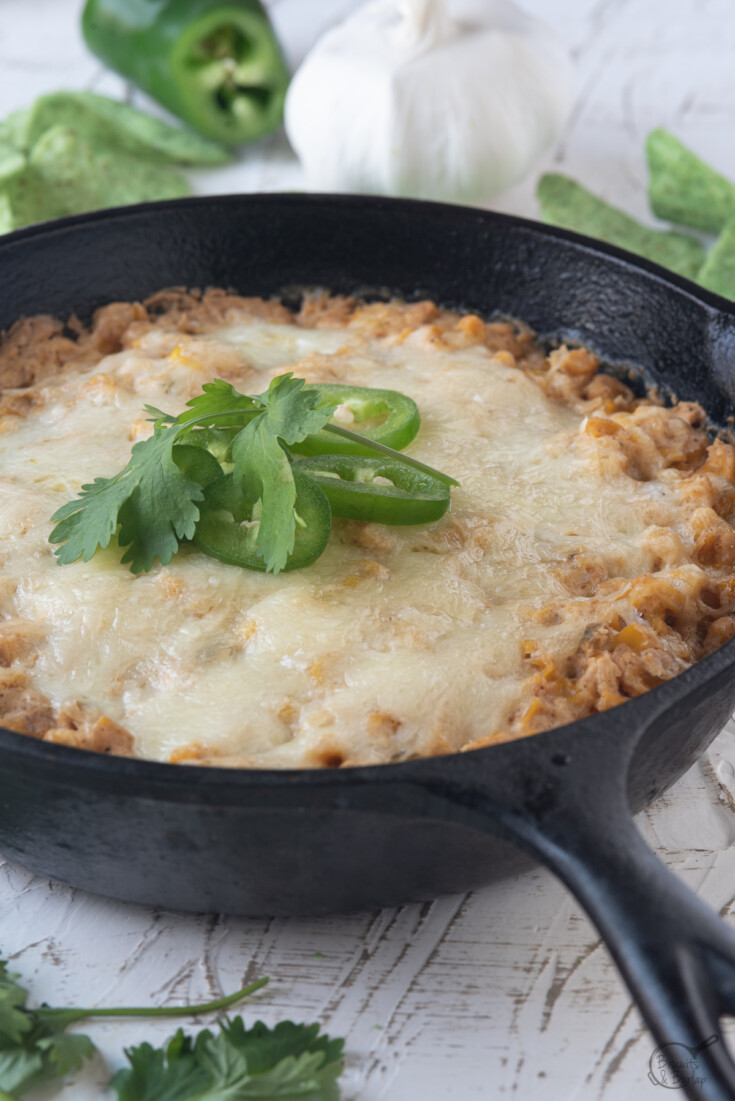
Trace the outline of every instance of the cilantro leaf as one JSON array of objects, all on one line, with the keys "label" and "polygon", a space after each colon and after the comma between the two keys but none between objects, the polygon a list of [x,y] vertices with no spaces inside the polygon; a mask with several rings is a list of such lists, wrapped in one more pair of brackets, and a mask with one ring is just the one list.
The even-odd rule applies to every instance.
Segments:
[{"label": "cilantro leaf", "polygon": [[204,497],[201,486],[184,475],[173,459],[172,451],[179,434],[175,427],[166,428],[157,423],[153,436],[134,445],[130,461],[121,473],[111,478],[97,478],[94,483],[83,486],[79,497],[58,510],[51,519],[57,524],[50,536],[50,542],[63,544],[55,553],[61,564],[90,559],[99,547],[106,547],[120,524],[119,543],[128,547],[121,561],[130,562],[133,574],[151,569],[157,557],[166,566],[178,548],[179,541],[192,536],[200,513],[195,503]]},{"label": "cilantro leaf", "polygon": [[170,437],[165,446],[151,448],[143,455],[144,445],[157,442],[156,436],[135,445],[133,452],[139,447],[139,481],[119,511],[120,532],[118,538],[121,545],[129,547],[120,561],[131,564],[132,573],[150,570],[158,557],[162,565],[168,565],[181,540],[192,536],[200,513],[195,503],[204,497],[202,487],[183,473],[174,460],[172,451],[176,436],[175,431],[159,429],[160,435]]},{"label": "cilantro leaf", "polygon": [[159,422],[162,424],[170,425],[176,423],[177,418],[160,410],[156,407],[148,404],[145,404],[143,408],[147,412],[151,414],[151,419],[155,422]]},{"label": "cilantro leaf", "polygon": [[15,980],[19,977],[17,974],[8,972],[6,961],[0,961],[0,1045],[4,1046],[8,1043],[19,1044],[23,1042],[24,1034],[30,1031],[32,1026],[28,1016],[24,1009],[27,999],[27,991],[18,985]]},{"label": "cilantro leaf", "polygon": [[93,1058],[96,1049],[89,1037],[83,1034],[70,1034],[63,1031],[59,1031],[36,1041],[36,1048],[45,1055],[52,1066],[54,1075],[62,1077],[82,1067],[84,1060]]},{"label": "cilantro leaf", "polygon": [[184,1101],[202,1092],[209,1084],[210,1076],[200,1064],[194,1053],[191,1041],[180,1028],[165,1048],[156,1049],[147,1043],[125,1050],[131,1069],[122,1069],[113,1076],[110,1085],[118,1094],[118,1101]]},{"label": "cilantro leaf", "polygon": [[154,1049],[146,1043],[126,1051],[131,1068],[119,1071],[111,1081],[120,1101],[340,1101],[336,1080],[342,1069],[341,1059],[342,1041],[319,1036],[319,1025],[303,1026],[284,1021],[271,1030],[260,1021],[247,1030],[240,1017],[221,1023],[220,1033],[213,1035],[208,1029],[199,1033],[194,1044],[180,1029],[164,1049]]},{"label": "cilantro leaf", "polygon": [[287,454],[265,419],[261,415],[236,436],[232,446],[232,454],[235,466],[233,473],[235,481],[240,480],[255,487],[254,495],[263,500],[255,546],[266,562],[267,569],[275,573],[283,569],[294,546],[295,532],[294,508],[296,499],[296,489],[290,462]]},{"label": "cilantro leaf", "polygon": [[79,497],[58,509],[51,518],[56,524],[49,537],[51,543],[63,544],[55,553],[60,564],[69,564],[78,560],[88,561],[99,547],[106,548],[117,528],[117,516],[119,509],[130,494],[133,485],[127,479],[132,466],[130,462],[121,473],[110,478],[96,478],[94,482],[82,486]]},{"label": "cilantro leaf", "polygon": [[35,1042],[37,1033],[32,1016],[26,1009],[27,991],[16,983],[18,975],[8,971],[6,962],[0,960],[0,1089],[5,1097],[14,1092],[21,1092],[46,1078],[44,1054],[38,1050]]},{"label": "cilantro leaf", "polygon": [[292,371],[273,379],[267,392],[258,396],[267,406],[266,413],[271,430],[288,445],[297,443],[320,430],[329,420],[336,408],[336,404],[325,400],[318,390],[305,390],[305,379],[293,378]]},{"label": "cilantro leaf", "polygon": [[13,1048],[0,1047],[0,1087],[2,1091],[2,1096],[19,1095],[32,1086],[38,1084],[44,1080],[44,1063],[41,1054],[30,1048],[22,1046]]},{"label": "cilantro leaf", "polygon": [[28,992],[17,984],[18,975],[8,972],[6,961],[0,960],[0,1092],[3,1096],[20,1095],[31,1087],[80,1067],[84,1059],[92,1056],[95,1050],[90,1040],[84,1035],[67,1035],[59,1028],[42,1020],[26,1006]]},{"label": "cilantro leaf", "polygon": [[223,1101],[248,1096],[242,1092],[253,1081],[246,1058],[229,1042],[225,1034],[221,1031],[216,1037],[206,1030],[197,1037],[195,1052],[200,1065],[209,1075],[208,1088],[200,1095],[207,1101]]},{"label": "cilantro leaf", "polygon": [[[201,394],[189,400],[186,406],[192,411],[181,415],[179,422],[190,421],[195,413],[198,424],[207,422],[200,420],[208,415],[213,418],[212,425],[219,427],[242,426],[241,413],[261,409],[264,404],[262,398],[243,395],[230,384],[220,379],[203,385]],[[230,412],[233,416],[222,416]]]},{"label": "cilantro leaf", "polygon": [[317,1053],[304,1053],[298,1057],[288,1057],[280,1062],[270,1071],[254,1079],[250,1091],[239,1094],[243,1098],[277,1098],[281,1101],[339,1101],[339,1091],[336,1080],[341,1072],[341,1065],[324,1066],[324,1056]]},{"label": "cilantro leaf", "polygon": [[[96,1048],[86,1035],[65,1033],[68,1025],[85,1018],[111,1016],[149,1017],[215,1012],[226,1008],[263,987],[268,978],[256,980],[237,992],[200,1005],[171,1007],[86,1009],[82,1008],[27,1007],[27,991],[16,982],[18,976],[7,971],[7,962],[0,960],[0,1100],[16,1101],[30,1088],[80,1069],[85,1059],[93,1058]],[[188,1101],[192,1098],[223,1101],[240,1097],[279,1097],[283,1094],[237,1093],[253,1079],[244,1054],[226,1040],[218,1042],[206,1031],[200,1034],[195,1044],[179,1030],[163,1051],[144,1044],[127,1052],[131,1067],[115,1075],[112,1084],[123,1101]],[[211,1043],[211,1052],[201,1057]],[[321,1101],[321,1095],[314,1095],[314,1101]]]},{"label": "cilantro leaf", "polygon": [[318,391],[304,390],[304,379],[294,379],[289,372],[273,380],[267,392],[260,396],[265,405],[263,412],[252,420],[235,438],[232,445],[233,470],[234,479],[255,488],[255,494],[263,500],[255,546],[264,559],[268,570],[276,573],[283,569],[294,546],[296,522],[294,512],[296,490],[290,460],[283,446],[300,442],[324,426],[334,411],[335,405],[324,402]]},{"label": "cilantro leaf", "polygon": [[343,1045],[342,1039],[331,1040],[325,1035],[319,1035],[319,1024],[306,1025],[285,1021],[279,1023],[271,1030],[260,1020],[250,1030],[245,1030],[241,1016],[222,1022],[221,1027],[231,1044],[244,1054],[253,1073],[258,1073],[271,1068],[288,1055],[295,1056],[305,1052],[322,1052],[326,1064],[340,1061]]}]

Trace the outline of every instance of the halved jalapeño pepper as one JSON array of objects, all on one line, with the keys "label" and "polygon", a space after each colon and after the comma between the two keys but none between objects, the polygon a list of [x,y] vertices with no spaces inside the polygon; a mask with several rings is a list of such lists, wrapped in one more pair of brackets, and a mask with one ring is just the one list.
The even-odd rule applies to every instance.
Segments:
[{"label": "halved jalape\u00f1o pepper", "polygon": [[[266,565],[256,546],[260,500],[251,496],[243,485],[234,481],[231,473],[206,486],[204,502],[200,504],[200,517],[192,541],[203,552],[226,563],[248,569],[265,572]],[[285,572],[310,565],[322,554],[329,539],[331,524],[330,506],[325,494],[316,482],[302,474],[294,467],[294,479],[296,487],[296,527],[294,547],[284,567]]]},{"label": "halved jalape\u00f1o pepper", "polygon": [[186,444],[179,445],[207,451],[213,456],[223,469],[225,473],[229,473],[232,468],[232,441],[241,429],[239,426],[231,428],[198,428],[186,436]]},{"label": "halved jalape\u00f1o pepper", "polygon": [[175,444],[172,450],[172,456],[174,461],[179,468],[187,477],[203,486],[206,486],[222,478],[223,472],[221,465],[211,452],[203,446],[194,446],[187,444]]},{"label": "halved jalape\u00f1o pepper", "polygon": [[400,526],[428,523],[438,519],[446,512],[450,502],[450,487],[437,479],[411,467],[397,459],[367,458],[343,455],[326,455],[300,460],[293,469],[306,475],[321,487],[329,500],[333,516]]},{"label": "halved jalape\u00f1o pepper", "polygon": [[82,29],[87,46],[106,64],[128,78],[205,137],[235,146],[260,137],[280,126],[289,73],[265,9],[259,0],[87,0],[82,17]]},{"label": "halved jalape\u00f1o pepper", "polygon": [[[415,402],[404,394],[391,390],[335,384],[308,385],[305,389],[318,389],[325,399],[336,404],[337,409],[330,422],[336,425],[356,432],[395,450],[402,450],[415,438],[420,426],[420,414]],[[334,453],[371,456],[375,453],[363,445],[323,429],[300,443],[292,446],[291,450],[299,454],[310,455]]]}]

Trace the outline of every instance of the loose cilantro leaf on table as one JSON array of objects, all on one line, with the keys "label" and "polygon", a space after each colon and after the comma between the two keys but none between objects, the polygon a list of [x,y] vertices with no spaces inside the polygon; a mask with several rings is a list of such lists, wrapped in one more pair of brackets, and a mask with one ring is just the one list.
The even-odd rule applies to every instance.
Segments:
[{"label": "loose cilantro leaf on table", "polygon": [[209,1086],[210,1076],[205,1068],[198,1063],[192,1042],[180,1028],[164,1048],[154,1048],[149,1042],[125,1050],[131,1068],[117,1071],[110,1083],[118,1096],[119,1101],[183,1101],[199,1094]]},{"label": "loose cilantro leaf on table", "polygon": [[[27,991],[17,983],[18,975],[8,971],[6,963],[0,959],[0,1101],[16,1101],[30,1088],[80,1069],[85,1060],[93,1057],[96,1049],[87,1035],[66,1033],[68,1026],[83,1019],[107,1017],[178,1017],[224,1010],[262,987],[268,982],[267,978],[258,980],[234,994],[199,1005],[170,1007],[59,1008],[44,1006],[32,1009],[27,1006]],[[191,1093],[191,1086],[200,1083],[203,1090],[212,1078],[205,1059],[199,1070],[191,1043],[179,1032],[168,1048],[175,1069],[169,1070],[165,1065],[165,1052],[156,1053],[149,1045],[142,1045],[141,1051],[151,1049],[151,1058],[141,1056],[141,1063],[148,1066],[145,1093],[142,1087],[126,1095],[138,1101],[176,1101],[199,1095]],[[323,1052],[332,1056],[336,1050],[326,1038],[315,1039],[319,1026],[294,1026],[289,1023],[288,1029],[306,1030],[310,1038],[310,1053]],[[240,1017],[226,1023],[236,1036],[247,1035]],[[278,1057],[288,1063],[288,1054],[301,1054],[305,1046],[294,1039],[291,1052],[284,1052]],[[171,1083],[175,1083],[186,1080],[187,1092],[171,1092]],[[222,1100],[238,1094],[209,1094]],[[272,1096],[250,1092],[241,1096],[247,1097]],[[299,1096],[321,1098],[321,1094],[303,1093]],[[273,1093],[274,1098],[288,1095]],[[260,1025],[249,1031],[255,1034]],[[170,1091],[164,1093],[161,1083]],[[330,1101],[333,1095],[323,1094]]]},{"label": "loose cilantro leaf on table", "polygon": [[180,1029],[164,1048],[156,1049],[146,1043],[125,1051],[131,1067],[118,1072],[111,1081],[120,1101],[236,1101],[250,1099],[271,1101],[338,1101],[339,1092],[336,1080],[342,1069],[341,1057],[343,1042],[319,1034],[319,1025],[296,1025],[288,1021],[280,1023],[271,1029],[261,1022],[246,1030],[240,1017],[222,1022],[219,1034],[204,1030],[193,1040]]},{"label": "loose cilantro leaf on table", "polygon": [[0,961],[0,1042],[7,1040],[14,1043],[22,1042],[24,1034],[30,1030],[31,1026],[28,1016],[24,1009],[28,993],[16,983],[17,974],[8,972],[6,961]]},{"label": "loose cilantro leaf on table", "polygon": [[17,983],[18,975],[8,971],[5,961],[0,961],[0,1091],[3,1098],[19,1096],[28,1089],[50,1079],[62,1076],[81,1067],[85,1059],[91,1058],[96,1050],[87,1036],[64,1034],[65,1024],[56,1024],[50,1016],[44,1020],[26,1006],[28,992]]}]

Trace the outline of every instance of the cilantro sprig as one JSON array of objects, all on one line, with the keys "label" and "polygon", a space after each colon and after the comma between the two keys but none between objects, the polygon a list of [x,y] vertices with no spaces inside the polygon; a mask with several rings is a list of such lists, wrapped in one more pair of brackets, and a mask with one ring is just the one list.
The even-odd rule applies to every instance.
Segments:
[{"label": "cilantro sprig", "polygon": [[[271,1029],[260,1021],[246,1029],[241,1017],[221,1020],[218,1034],[206,1029],[191,1038],[180,1029],[161,1049],[146,1043],[125,1050],[129,1066],[116,1072],[110,1083],[119,1101],[237,1101],[256,1098],[267,1101],[340,1101],[337,1079],[342,1069],[342,1041],[320,1034],[319,1026],[281,1022]],[[28,1008],[26,990],[16,982],[19,976],[8,971],[6,962],[0,959],[0,1101],[18,1101],[29,1089],[79,1070],[97,1051],[87,1035],[66,1032],[67,1027],[81,1020],[103,1017],[174,1017],[216,1012],[226,1009],[263,987],[269,981],[265,977],[228,996],[198,1005],[152,1008]]]},{"label": "cilantro sprig", "polygon": [[194,1040],[179,1029],[163,1050],[146,1043],[125,1051],[131,1068],[118,1071],[111,1083],[120,1101],[243,1101],[257,1098],[265,1101],[339,1101],[338,1077],[341,1072],[343,1041],[320,1035],[318,1025],[298,1025],[285,1020],[271,1029],[260,1021],[247,1030],[240,1017],[221,1022],[218,1035],[204,1029]]},{"label": "cilantro sprig", "polygon": [[324,398],[317,387],[306,387],[304,380],[287,373],[273,379],[266,393],[253,396],[243,395],[222,379],[204,385],[202,393],[189,401],[186,410],[177,417],[146,405],[155,425],[152,437],[134,444],[129,462],[118,474],[83,485],[77,498],[56,510],[49,542],[60,545],[55,552],[60,565],[89,560],[100,548],[107,548],[114,536],[124,551],[121,560],[136,574],[150,570],[157,559],[166,566],[183,541],[193,539],[205,497],[204,487],[176,462],[175,446],[195,441],[202,429],[236,429],[230,443],[234,483],[247,489],[249,498],[258,502],[255,547],[267,570],[276,573],[284,568],[294,548],[298,518],[296,507],[297,492],[290,449],[324,429],[334,436],[356,442],[377,454],[398,457],[401,462],[452,486],[456,480],[382,444],[329,422],[337,406]]},{"label": "cilantro sprig", "polygon": [[293,548],[295,529],[294,506],[296,495],[288,458],[279,441],[297,443],[326,424],[335,407],[323,401],[318,391],[304,391],[304,381],[285,374],[273,380],[267,393],[252,397],[240,394],[222,379],[204,385],[202,394],[187,402],[187,411],[175,418],[149,407],[155,418],[153,436],[134,445],[129,462],[119,474],[83,485],[79,497],[60,508],[51,519],[56,524],[49,541],[62,544],[55,553],[60,564],[89,560],[99,548],[106,548],[117,532],[119,545],[127,548],[121,560],[136,574],[152,569],[156,558],[166,566],[183,540],[192,538],[200,513],[197,503],[205,498],[201,484],[188,477],[174,461],[173,449],[197,428],[240,426],[241,430],[232,442],[237,477],[258,477],[263,490],[263,514],[257,543],[269,569],[278,573]]},{"label": "cilantro sprig", "polygon": [[19,976],[8,971],[5,961],[0,961],[0,1098],[4,1101],[11,1101],[28,1089],[50,1079],[63,1076],[81,1067],[85,1059],[91,1058],[95,1050],[89,1038],[83,1035],[66,1035],[64,1025],[58,1026],[51,1020],[44,1020],[26,1007],[27,993],[16,981]]}]

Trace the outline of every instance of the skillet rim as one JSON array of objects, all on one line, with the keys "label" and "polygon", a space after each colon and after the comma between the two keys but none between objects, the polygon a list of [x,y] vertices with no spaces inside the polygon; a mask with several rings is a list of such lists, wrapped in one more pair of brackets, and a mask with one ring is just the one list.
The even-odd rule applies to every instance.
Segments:
[{"label": "skillet rim", "polygon": [[440,217],[451,213],[476,217],[503,225],[524,229],[541,237],[551,237],[580,246],[586,251],[620,261],[626,267],[639,268],[716,313],[735,316],[735,303],[644,257],[595,238],[537,220],[474,206],[417,199],[347,193],[298,192],[262,192],[198,195],[106,208],[36,223],[9,232],[0,237],[0,253],[6,248],[37,237],[51,236],[77,226],[126,219],[161,210],[173,210],[206,205],[239,205],[250,201],[315,205],[328,203],[332,206],[365,206],[432,210]]},{"label": "skillet rim", "polygon": [[[378,781],[399,782],[446,778],[446,761],[467,758],[478,762],[516,754],[529,743],[551,751],[555,740],[577,734],[584,738],[582,728],[633,704],[637,713],[635,729],[639,738],[657,716],[735,664],[735,638],[685,671],[649,691],[614,708],[526,737],[482,748],[377,765],[343,766],[338,769],[271,769],[198,766],[116,756],[44,741],[0,727],[0,761],[10,758],[56,764],[61,771],[88,777],[96,774],[137,781],[136,794],[146,796],[146,786],[204,788],[344,786],[348,781],[368,785]],[[80,226],[125,220],[145,214],[210,205],[247,205],[249,201],[330,206],[416,209],[433,211],[439,220],[450,213],[478,218],[485,222],[525,231],[542,239],[565,241],[624,270],[635,268],[706,309],[712,317],[731,317],[735,322],[735,303],[645,258],[594,238],[535,220],[476,207],[422,200],[367,195],[300,192],[256,192],[201,196],[112,207],[35,224],[18,229],[0,238],[0,259],[3,251],[36,239],[52,236]]]}]

